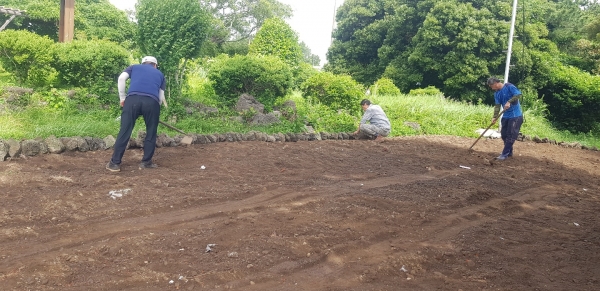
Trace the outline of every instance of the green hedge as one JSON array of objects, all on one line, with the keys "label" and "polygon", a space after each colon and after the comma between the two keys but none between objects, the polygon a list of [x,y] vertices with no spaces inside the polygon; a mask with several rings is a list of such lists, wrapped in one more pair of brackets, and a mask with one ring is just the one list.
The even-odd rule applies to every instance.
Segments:
[{"label": "green hedge", "polygon": [[391,79],[384,77],[378,80],[369,88],[371,95],[397,95],[401,93],[399,88],[395,86],[394,82]]},{"label": "green hedge", "polygon": [[285,96],[291,91],[293,76],[290,68],[280,58],[273,56],[261,56],[251,55],[230,57],[223,55],[215,59],[210,66],[208,77],[213,83],[213,87],[220,101],[227,106],[234,106],[241,94],[247,93],[253,96],[264,105],[266,110],[271,110],[277,98]]},{"label": "green hedge", "polygon": [[347,109],[353,111],[357,110],[361,99],[364,98],[364,88],[351,77],[347,75],[338,75],[328,72],[321,72],[314,75],[301,85],[301,89],[305,97],[314,99],[333,109]]},{"label": "green hedge", "polygon": [[129,64],[129,53],[122,47],[115,43],[101,40],[93,41],[75,41],[68,43],[57,44],[54,53],[55,62],[54,66],[59,73],[59,78],[62,85],[68,87],[84,87],[89,89],[91,93],[100,96],[100,102],[108,104],[116,102],[117,95],[116,91],[117,79],[120,74]]},{"label": "green hedge", "polygon": [[0,62],[2,62],[2,67],[8,72],[14,75],[18,84],[36,87],[47,87],[53,84],[56,78],[56,72],[51,65],[52,63],[52,54],[54,41],[48,38],[23,30],[5,30],[0,33]]},{"label": "green hedge", "polygon": [[546,86],[539,91],[548,105],[548,109],[550,113],[550,118],[560,127],[575,132],[587,132],[600,130],[600,77],[591,75],[574,67],[568,66],[557,66],[550,69],[548,79]]}]

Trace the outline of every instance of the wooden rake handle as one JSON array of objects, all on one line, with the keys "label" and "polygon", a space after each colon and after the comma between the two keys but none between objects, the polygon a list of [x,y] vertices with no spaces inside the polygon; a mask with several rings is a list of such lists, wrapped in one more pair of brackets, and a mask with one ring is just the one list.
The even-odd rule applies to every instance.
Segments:
[{"label": "wooden rake handle", "polygon": [[173,126],[168,124],[164,122],[159,120],[159,123],[167,127],[180,133],[185,135],[186,133],[183,131],[174,127]]},{"label": "wooden rake handle", "polygon": [[[476,140],[469,148],[469,150],[473,150],[472,149],[475,145],[491,127],[496,122],[492,122],[482,133]],[[499,118],[505,111],[506,110],[502,110],[498,115]]]}]

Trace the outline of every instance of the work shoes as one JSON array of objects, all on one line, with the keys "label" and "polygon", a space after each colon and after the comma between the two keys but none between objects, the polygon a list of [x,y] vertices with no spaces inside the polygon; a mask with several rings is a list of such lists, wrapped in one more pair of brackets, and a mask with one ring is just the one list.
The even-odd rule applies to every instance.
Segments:
[{"label": "work shoes", "polygon": [[106,169],[112,172],[119,172],[120,170],[120,165],[116,164],[115,164],[111,161],[110,160],[106,166]]},{"label": "work shoes", "polygon": [[508,157],[508,155],[502,155],[502,154],[500,155],[494,159],[502,161],[507,159]]},{"label": "work shoes", "polygon": [[145,169],[151,169],[156,168],[159,166],[151,162],[142,162],[139,164],[139,168],[140,170]]}]

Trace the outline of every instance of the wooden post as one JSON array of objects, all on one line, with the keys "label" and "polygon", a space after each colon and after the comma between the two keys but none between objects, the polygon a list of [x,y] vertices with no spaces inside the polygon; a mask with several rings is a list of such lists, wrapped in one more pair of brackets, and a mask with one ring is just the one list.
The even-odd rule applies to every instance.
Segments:
[{"label": "wooden post", "polygon": [[75,0],[61,0],[60,12],[59,29],[59,42],[69,42],[73,40],[74,30],[74,18]]}]

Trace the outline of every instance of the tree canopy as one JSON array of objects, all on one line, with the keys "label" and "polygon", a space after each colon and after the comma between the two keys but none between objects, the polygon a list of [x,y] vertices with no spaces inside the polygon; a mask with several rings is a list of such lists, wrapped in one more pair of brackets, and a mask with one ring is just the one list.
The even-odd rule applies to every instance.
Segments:
[{"label": "tree canopy", "polygon": [[303,56],[302,51],[298,42],[298,38],[296,34],[288,24],[283,20],[279,18],[272,18],[265,21],[264,25],[260,29],[250,45],[250,54],[263,55],[273,55],[279,57],[291,67],[297,67],[299,63],[303,60]]},{"label": "tree canopy", "polygon": [[[476,100],[486,95],[489,102],[490,94],[483,82],[487,77],[503,75],[511,13],[512,0],[476,0],[472,1],[458,0],[346,0],[336,14],[338,26],[333,34],[334,41],[327,54],[328,61],[327,70],[338,73],[348,73],[363,84],[371,84],[382,76],[391,78],[402,91],[434,85],[448,95],[461,100]],[[530,0],[522,2],[516,26],[517,34],[514,45],[510,80],[517,83],[524,82],[533,87],[537,86],[531,78],[537,67],[531,55],[532,51],[550,51],[554,48],[562,50],[553,57],[562,57],[562,61],[590,71],[595,67],[595,42],[598,4],[587,1],[553,0]],[[582,48],[591,53],[586,56],[575,53]],[[579,41],[587,37],[587,43]]]},{"label": "tree canopy", "polygon": [[177,97],[185,67],[185,60],[199,56],[203,44],[207,38],[211,21],[211,15],[195,0],[139,0],[136,6],[138,25],[138,44],[143,54],[152,55],[158,59],[161,69],[167,77],[169,89],[174,89]]},{"label": "tree canopy", "polygon": [[285,19],[291,17],[292,13],[291,7],[276,0],[199,0],[202,6],[208,10],[214,18],[213,22],[211,25],[210,42],[206,43],[205,51],[210,54],[215,55],[222,52],[229,53],[230,55],[239,54],[244,54],[248,52],[248,45],[250,41],[262,26],[267,19],[275,17]]},{"label": "tree canopy", "polygon": [[[115,7],[106,0],[77,0],[75,12],[75,39],[105,39],[120,43],[130,43],[134,38],[135,28],[135,24],[130,21],[125,13]],[[58,40],[58,25],[60,17],[60,1],[50,0],[4,0],[1,5],[17,9],[26,10],[27,17],[19,17],[15,19],[9,24],[8,29],[27,30],[36,34],[49,37],[54,40]],[[8,18],[7,15],[0,14],[0,20],[2,23]]]}]

